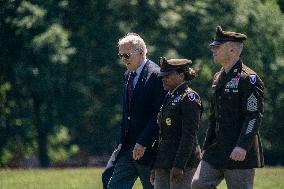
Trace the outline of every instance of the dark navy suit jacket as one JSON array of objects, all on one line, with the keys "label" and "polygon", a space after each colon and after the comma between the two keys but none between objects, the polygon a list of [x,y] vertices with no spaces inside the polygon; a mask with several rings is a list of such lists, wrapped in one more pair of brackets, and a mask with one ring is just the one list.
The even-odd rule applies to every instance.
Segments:
[{"label": "dark navy suit jacket", "polygon": [[122,143],[122,151],[128,149],[132,150],[136,143],[138,143],[147,148],[144,155],[140,160],[136,161],[141,164],[148,165],[152,164],[154,153],[156,153],[156,149],[155,140],[157,144],[158,133],[157,118],[157,113],[158,113],[166,93],[163,89],[161,80],[158,76],[160,69],[158,65],[149,60],[147,60],[146,64],[145,64],[139,77],[134,90],[131,104],[129,109],[128,107],[127,90],[127,81],[129,77],[130,71],[126,71],[124,77],[123,112],[121,124],[121,128],[120,143]]}]

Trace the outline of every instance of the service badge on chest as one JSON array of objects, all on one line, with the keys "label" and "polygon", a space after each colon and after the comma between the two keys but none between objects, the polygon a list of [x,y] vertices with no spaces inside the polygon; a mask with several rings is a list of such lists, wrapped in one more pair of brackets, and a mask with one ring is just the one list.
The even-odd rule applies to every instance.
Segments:
[{"label": "service badge on chest", "polygon": [[169,126],[173,125],[172,124],[172,122],[171,118],[166,118],[165,122],[166,120],[166,125]]}]

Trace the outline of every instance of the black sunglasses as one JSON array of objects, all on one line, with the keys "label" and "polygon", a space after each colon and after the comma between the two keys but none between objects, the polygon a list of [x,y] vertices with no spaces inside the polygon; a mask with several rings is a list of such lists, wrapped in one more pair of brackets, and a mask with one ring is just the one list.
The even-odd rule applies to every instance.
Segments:
[{"label": "black sunglasses", "polygon": [[119,58],[122,59],[122,58],[129,59],[131,55],[131,53],[121,53],[123,54],[118,53]]},{"label": "black sunglasses", "polygon": [[133,53],[134,55],[135,53],[136,52],[140,49],[136,49],[132,52],[128,53],[121,53],[123,54],[118,53],[119,58],[122,59],[122,58],[129,59]]}]

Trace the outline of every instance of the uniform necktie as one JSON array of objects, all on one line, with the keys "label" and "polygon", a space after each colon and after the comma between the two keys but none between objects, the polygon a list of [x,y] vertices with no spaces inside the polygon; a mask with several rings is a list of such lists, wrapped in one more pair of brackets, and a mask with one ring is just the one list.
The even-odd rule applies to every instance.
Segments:
[{"label": "uniform necktie", "polygon": [[127,86],[128,102],[128,107],[130,110],[131,100],[132,102],[133,89],[133,85],[134,77],[138,74],[135,72],[131,72],[130,76],[129,77]]}]

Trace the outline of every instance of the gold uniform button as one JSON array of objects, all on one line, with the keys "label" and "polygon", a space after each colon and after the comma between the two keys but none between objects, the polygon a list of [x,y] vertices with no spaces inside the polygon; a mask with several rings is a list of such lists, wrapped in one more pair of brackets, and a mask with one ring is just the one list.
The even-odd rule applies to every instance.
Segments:
[{"label": "gold uniform button", "polygon": [[166,125],[169,126],[173,125],[172,124],[172,122],[171,118],[166,118],[165,122],[166,120]]}]

